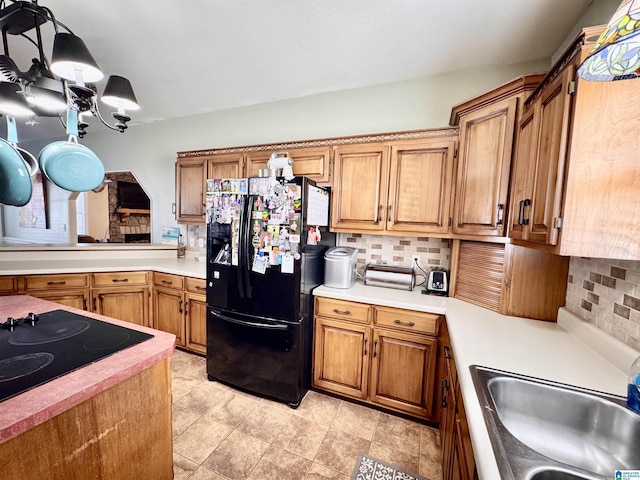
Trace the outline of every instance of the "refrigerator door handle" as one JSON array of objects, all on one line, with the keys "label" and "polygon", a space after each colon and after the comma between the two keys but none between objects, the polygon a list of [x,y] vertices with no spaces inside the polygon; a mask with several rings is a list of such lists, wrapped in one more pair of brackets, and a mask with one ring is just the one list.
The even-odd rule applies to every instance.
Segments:
[{"label": "refrigerator door handle", "polygon": [[245,224],[247,213],[247,207],[248,199],[245,199],[245,202],[242,206],[238,237],[238,246],[239,248],[237,272],[237,282],[239,293],[241,298],[246,298],[245,291],[245,284],[243,280],[245,267],[243,263],[243,252],[246,248],[245,235],[246,237]]},{"label": "refrigerator door handle", "polygon": [[210,310],[211,314],[215,317],[226,322],[249,327],[254,328],[258,328],[268,330],[272,330],[285,331],[289,329],[289,325],[285,324],[273,323],[269,323],[251,322],[230,317],[222,314],[214,310]]},{"label": "refrigerator door handle", "polygon": [[241,263],[244,263],[242,269],[244,276],[244,282],[246,294],[246,298],[252,298],[252,288],[250,274],[252,263],[251,253],[253,252],[253,246],[250,238],[252,216],[253,206],[256,199],[256,195],[249,195],[243,208],[243,216],[241,230],[241,250],[240,254],[243,258]]}]

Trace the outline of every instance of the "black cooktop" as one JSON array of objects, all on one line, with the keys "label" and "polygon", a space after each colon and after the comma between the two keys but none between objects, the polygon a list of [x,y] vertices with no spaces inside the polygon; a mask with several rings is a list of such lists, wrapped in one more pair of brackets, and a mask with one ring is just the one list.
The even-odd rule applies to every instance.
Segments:
[{"label": "black cooktop", "polygon": [[17,319],[11,318],[0,324],[0,391],[0,401],[2,401],[122,350],[152,338],[153,335],[130,329],[63,310],[56,310],[38,314],[29,313],[26,317]]}]

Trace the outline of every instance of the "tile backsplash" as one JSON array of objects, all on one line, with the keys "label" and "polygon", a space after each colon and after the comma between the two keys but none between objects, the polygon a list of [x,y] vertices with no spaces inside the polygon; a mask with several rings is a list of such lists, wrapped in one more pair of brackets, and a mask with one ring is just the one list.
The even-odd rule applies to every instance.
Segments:
[{"label": "tile backsplash", "polygon": [[640,351],[640,261],[629,261],[572,257],[570,263],[566,303],[566,307],[576,315],[610,334],[636,350]]},{"label": "tile backsplash", "polygon": [[393,265],[410,267],[413,253],[420,255],[420,267],[428,272],[431,267],[441,267],[449,270],[451,250],[451,240],[447,239],[423,237],[402,237],[378,235],[346,234],[338,234],[336,245],[356,248],[358,252],[358,272],[362,273],[367,263],[387,263]]}]

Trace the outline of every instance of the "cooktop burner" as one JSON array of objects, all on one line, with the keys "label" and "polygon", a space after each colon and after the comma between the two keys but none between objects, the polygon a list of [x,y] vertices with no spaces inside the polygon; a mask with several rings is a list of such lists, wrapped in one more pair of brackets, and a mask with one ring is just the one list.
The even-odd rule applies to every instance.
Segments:
[{"label": "cooktop burner", "polygon": [[152,338],[152,335],[63,310],[55,310],[39,314],[29,313],[26,317],[17,319],[11,318],[0,324],[0,380],[0,401],[2,401],[122,350]]}]

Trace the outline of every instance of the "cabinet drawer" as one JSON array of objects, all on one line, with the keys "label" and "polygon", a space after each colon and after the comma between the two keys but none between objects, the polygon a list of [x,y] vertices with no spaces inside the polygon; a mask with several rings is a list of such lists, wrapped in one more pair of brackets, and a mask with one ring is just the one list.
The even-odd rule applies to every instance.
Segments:
[{"label": "cabinet drawer", "polygon": [[160,287],[182,290],[184,289],[184,277],[179,275],[167,274],[165,273],[153,272],[154,285]]},{"label": "cabinet drawer", "polygon": [[369,315],[370,309],[370,305],[319,297],[316,297],[316,309],[315,314],[327,317],[337,318],[362,323],[370,323]]},{"label": "cabinet drawer", "polygon": [[76,288],[89,287],[89,274],[61,274],[59,275],[31,275],[25,276],[25,287],[27,291],[34,290],[67,289],[70,288]]},{"label": "cabinet drawer", "polygon": [[202,295],[206,294],[206,280],[204,279],[189,277],[185,277],[185,287],[187,291],[193,293],[202,294]]},{"label": "cabinet drawer", "polygon": [[4,295],[8,294],[17,293],[19,289],[18,286],[18,276],[0,276],[0,294]]},{"label": "cabinet drawer", "polygon": [[438,322],[439,316],[432,314],[394,308],[381,307],[375,306],[375,317],[374,322],[376,326],[381,326],[427,334],[436,335],[438,331]]},{"label": "cabinet drawer", "polygon": [[99,287],[112,286],[148,284],[148,271],[127,271],[125,272],[119,272],[97,273],[93,273],[93,282],[94,286]]}]

